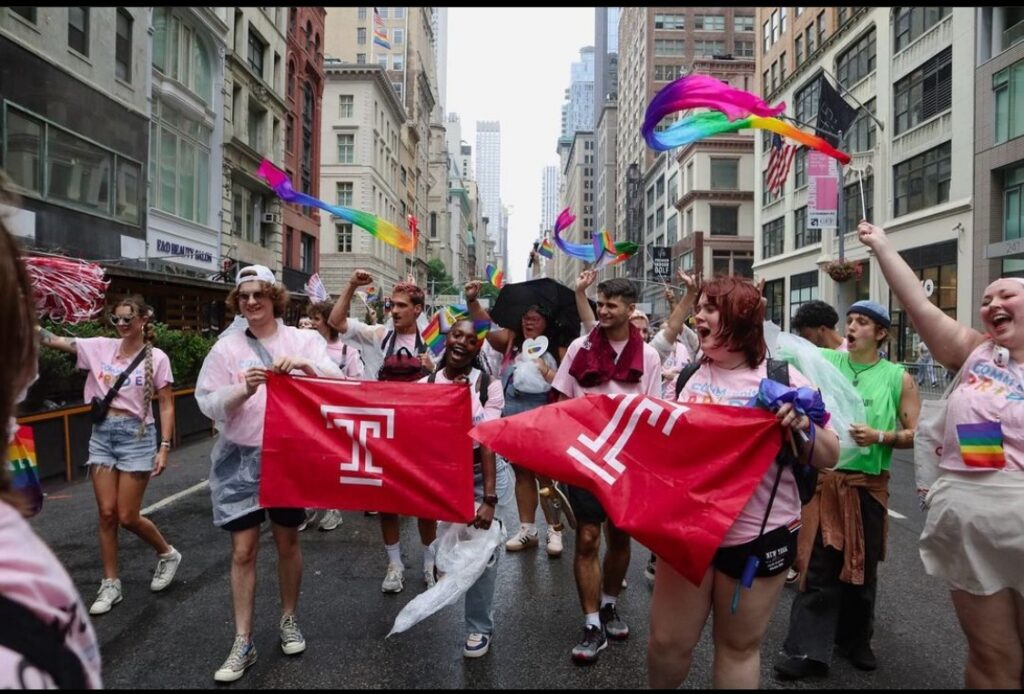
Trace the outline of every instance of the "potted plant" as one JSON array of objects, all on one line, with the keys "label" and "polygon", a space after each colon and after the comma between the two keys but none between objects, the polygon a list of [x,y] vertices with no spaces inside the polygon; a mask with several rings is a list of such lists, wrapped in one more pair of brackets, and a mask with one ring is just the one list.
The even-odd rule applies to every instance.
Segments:
[{"label": "potted plant", "polygon": [[825,264],[824,268],[827,274],[835,281],[840,283],[848,281],[852,279],[860,279],[863,273],[863,269],[860,261],[852,261],[845,259],[836,259]]}]

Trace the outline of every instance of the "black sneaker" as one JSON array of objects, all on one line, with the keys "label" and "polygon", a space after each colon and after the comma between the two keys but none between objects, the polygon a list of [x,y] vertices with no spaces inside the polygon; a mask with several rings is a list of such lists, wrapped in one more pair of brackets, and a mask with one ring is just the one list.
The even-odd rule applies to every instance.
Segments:
[{"label": "black sneaker", "polygon": [[774,664],[774,669],[781,679],[794,680],[810,677],[823,677],[828,674],[829,666],[822,662],[811,659],[805,656],[794,656],[783,654]]},{"label": "black sneaker", "polygon": [[656,570],[656,556],[652,553],[648,562],[646,566],[644,574],[647,579],[652,582],[655,580]]},{"label": "black sneaker", "polygon": [[873,671],[877,669],[877,660],[875,655],[869,644],[861,644],[852,647],[848,647],[837,646],[836,650],[840,655],[849,660],[852,665],[859,670],[868,671]]},{"label": "black sneaker", "polygon": [[629,634],[629,630],[628,626],[619,616],[615,605],[608,603],[603,606],[599,612],[600,620],[608,638],[614,640],[624,640],[628,638]]},{"label": "black sneaker", "polygon": [[574,662],[581,664],[591,664],[597,661],[600,652],[607,647],[607,639],[603,628],[588,625],[584,628],[581,641],[572,649],[571,656]]}]

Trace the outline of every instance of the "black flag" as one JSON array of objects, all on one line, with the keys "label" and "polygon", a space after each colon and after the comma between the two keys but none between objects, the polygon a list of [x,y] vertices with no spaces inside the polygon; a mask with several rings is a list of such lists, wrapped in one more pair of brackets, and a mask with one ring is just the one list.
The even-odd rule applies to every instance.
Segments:
[{"label": "black flag", "polygon": [[847,133],[857,114],[858,109],[852,106],[833,88],[824,74],[819,77],[819,106],[815,134],[824,139],[834,147],[839,147],[838,132]]}]

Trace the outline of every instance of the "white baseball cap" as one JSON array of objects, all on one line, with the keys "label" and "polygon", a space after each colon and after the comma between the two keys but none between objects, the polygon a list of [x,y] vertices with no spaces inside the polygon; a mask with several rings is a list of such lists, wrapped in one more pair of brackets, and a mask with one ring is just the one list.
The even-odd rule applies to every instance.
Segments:
[{"label": "white baseball cap", "polygon": [[261,265],[250,265],[240,269],[236,277],[236,287],[245,282],[250,281],[262,281],[272,285],[276,283],[276,279],[273,272],[268,267]]}]

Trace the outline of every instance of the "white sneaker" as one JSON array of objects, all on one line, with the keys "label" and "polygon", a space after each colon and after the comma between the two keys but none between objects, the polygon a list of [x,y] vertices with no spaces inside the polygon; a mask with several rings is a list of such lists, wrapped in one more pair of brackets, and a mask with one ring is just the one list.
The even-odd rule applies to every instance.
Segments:
[{"label": "white sneaker", "polygon": [[172,547],[170,555],[166,557],[160,556],[154,574],[150,587],[152,592],[158,592],[164,590],[172,581],[174,577],[182,559],[182,554]]},{"label": "white sneaker", "polygon": [[336,529],[343,521],[340,510],[328,510],[321,519],[319,525],[319,531],[330,531]]},{"label": "white sneaker", "polygon": [[303,652],[306,648],[306,643],[304,638],[299,629],[294,615],[289,614],[282,616],[279,626],[280,639],[282,651],[287,655],[294,655]]},{"label": "white sneaker", "polygon": [[257,654],[254,643],[243,635],[236,635],[233,645],[228,657],[219,669],[214,674],[215,681],[222,682],[232,682],[238,680],[244,673],[246,669],[256,662]]},{"label": "white sneaker", "polygon": [[387,593],[398,593],[402,591],[404,587],[404,574],[403,576],[404,567],[389,563],[386,575],[382,583],[381,588],[382,592]]},{"label": "white sneaker", "polygon": [[562,532],[553,529],[549,527],[547,531],[547,541],[546,550],[548,555],[552,557],[560,557],[563,551]]},{"label": "white sneaker", "polygon": [[88,611],[92,615],[97,615],[106,613],[110,611],[113,605],[119,603],[123,598],[122,594],[121,583],[119,579],[103,579],[96,599]]},{"label": "white sneaker", "polygon": [[509,551],[520,551],[527,548],[536,546],[540,543],[536,529],[531,535],[526,528],[521,527],[518,533],[506,542],[506,549]]},{"label": "white sneaker", "polygon": [[306,515],[304,521],[298,526],[297,531],[302,532],[315,522],[317,514],[317,510],[311,509],[306,511]]},{"label": "white sneaker", "polygon": [[435,563],[425,564],[423,571],[424,581],[427,588],[432,588],[437,582],[435,571]]},{"label": "white sneaker", "polygon": [[491,638],[490,635],[475,633],[471,633],[468,637],[464,649],[464,657],[469,658],[475,658],[483,656],[488,652]]}]

